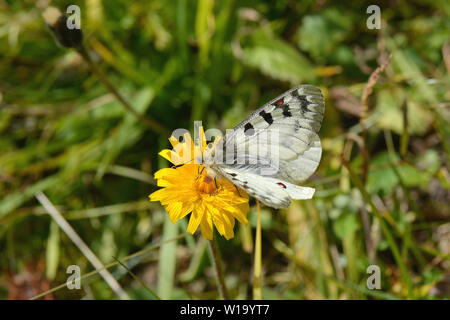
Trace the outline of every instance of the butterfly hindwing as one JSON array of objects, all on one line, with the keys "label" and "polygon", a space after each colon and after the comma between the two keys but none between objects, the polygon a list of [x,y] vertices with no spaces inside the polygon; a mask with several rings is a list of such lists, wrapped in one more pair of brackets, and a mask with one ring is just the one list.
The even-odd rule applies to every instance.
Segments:
[{"label": "butterfly hindwing", "polygon": [[290,206],[291,198],[300,200],[312,198],[315,190],[312,188],[298,186],[282,180],[241,171],[231,168],[221,167],[219,172],[233,183],[241,188],[251,195],[259,200],[266,205],[275,208],[286,208]]}]

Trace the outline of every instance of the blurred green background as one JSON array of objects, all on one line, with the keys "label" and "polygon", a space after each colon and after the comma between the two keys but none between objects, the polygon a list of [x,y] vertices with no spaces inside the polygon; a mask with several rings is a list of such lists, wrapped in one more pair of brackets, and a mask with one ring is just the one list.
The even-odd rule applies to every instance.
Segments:
[{"label": "blurred green background", "polygon": [[[202,120],[205,128],[232,128],[259,106],[297,84],[308,83],[321,87],[326,98],[326,111],[321,133],[323,156],[319,169],[307,184],[318,189],[313,200],[294,202],[288,210],[262,209],[263,245],[263,298],[268,299],[433,299],[450,297],[449,123],[450,83],[450,1],[354,1],[343,3],[328,1],[179,0],[169,1],[52,1],[0,0],[0,299],[26,299],[67,281],[66,267],[79,264],[83,274],[94,270],[85,257],[59,228],[33,196],[42,190],[97,256],[105,264],[187,231],[187,218],[173,225],[159,203],[150,203],[147,196],[157,189],[151,176],[159,168],[169,165],[157,153],[169,145],[167,138],[176,127],[192,130],[194,120]],[[126,265],[149,287],[166,299],[217,299],[218,295],[204,240],[199,233],[163,246],[130,261]],[[90,70],[77,51],[57,47],[40,13],[50,4],[63,11],[71,4],[79,4],[86,45],[98,68],[134,108],[164,126],[165,132],[153,131],[129,114]],[[251,298],[255,204],[252,199],[248,226],[237,225],[233,240],[219,239],[230,296],[237,299]],[[392,54],[392,61],[376,84],[368,101],[367,128],[368,174],[365,186],[357,185],[341,161],[341,155],[349,161],[353,178],[361,179],[364,161],[361,151],[361,96],[371,73]],[[114,299],[118,297],[98,274],[82,282],[82,290],[61,289],[45,297],[49,299]],[[120,266],[109,269],[132,299],[153,299],[152,295]],[[381,7],[382,29],[368,30],[366,8],[373,3]],[[381,290],[367,290],[367,266],[377,264],[381,271]]]}]

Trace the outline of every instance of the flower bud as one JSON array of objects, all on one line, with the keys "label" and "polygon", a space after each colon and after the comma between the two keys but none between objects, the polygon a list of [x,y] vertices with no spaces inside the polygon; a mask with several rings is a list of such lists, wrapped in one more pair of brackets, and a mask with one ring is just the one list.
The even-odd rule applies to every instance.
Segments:
[{"label": "flower bud", "polygon": [[72,28],[74,27],[69,28],[68,23],[68,17],[60,12],[57,8],[53,7],[48,7],[42,14],[45,21],[48,27],[51,31],[56,41],[60,46],[68,48],[76,48],[82,46],[83,36],[82,31],[80,27]]}]

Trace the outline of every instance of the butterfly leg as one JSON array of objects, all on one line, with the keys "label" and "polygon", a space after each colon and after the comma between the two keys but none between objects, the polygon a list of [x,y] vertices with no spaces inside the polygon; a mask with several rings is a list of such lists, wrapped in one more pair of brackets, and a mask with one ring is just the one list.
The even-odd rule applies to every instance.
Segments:
[{"label": "butterfly leg", "polygon": [[202,167],[202,169],[198,171],[198,175],[196,179],[197,180],[200,178],[205,168],[206,167]]},{"label": "butterfly leg", "polygon": [[239,189],[235,184],[234,187],[235,187],[237,192],[240,197],[241,197],[241,195],[239,191]]},{"label": "butterfly leg", "polygon": [[217,184],[216,177],[214,177],[214,181],[216,190],[218,190],[218,185]]}]

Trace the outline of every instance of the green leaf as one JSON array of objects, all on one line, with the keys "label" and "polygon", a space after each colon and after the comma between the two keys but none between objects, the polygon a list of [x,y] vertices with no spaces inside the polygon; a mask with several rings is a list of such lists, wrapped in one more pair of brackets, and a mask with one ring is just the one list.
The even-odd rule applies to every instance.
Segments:
[{"label": "green leaf", "polygon": [[56,275],[57,270],[59,261],[59,253],[60,231],[58,225],[51,219],[50,226],[50,233],[47,241],[46,256],[46,277],[50,280],[54,280]]},{"label": "green leaf", "polygon": [[[388,153],[386,152],[374,158],[371,162],[371,166],[376,168],[369,171],[367,183],[367,188],[370,193],[377,193],[388,194],[392,192],[395,186],[399,185],[401,182],[407,187],[426,185],[431,177],[429,172],[422,171],[408,164],[395,165],[399,175],[402,181],[399,180],[399,178],[391,166]],[[398,157],[394,157],[393,161],[398,162]]]},{"label": "green leaf", "polygon": [[[270,229],[274,226],[274,221],[272,216],[272,212],[266,208],[262,208],[260,209],[261,219],[261,228],[264,229]],[[250,224],[253,228],[256,228],[257,222],[257,212],[256,208],[251,208],[248,215],[248,219]]]},{"label": "green leaf", "polygon": [[[135,144],[145,131],[145,127],[140,124],[136,117],[130,114],[126,114],[124,121],[119,127],[117,132],[113,132],[104,143],[105,153],[98,168],[97,174],[97,178],[101,178],[109,165],[113,163],[116,158],[126,147]],[[150,104],[154,97],[154,90],[150,88],[144,88],[139,91],[134,98],[128,100],[133,101],[133,108],[140,114],[144,113]]]},{"label": "green leaf", "polygon": [[434,174],[438,171],[441,166],[441,160],[439,156],[439,153],[435,150],[431,149],[426,151],[424,151],[426,152],[418,157],[417,166],[424,169],[424,170],[430,174]]},{"label": "green leaf", "polygon": [[340,215],[333,225],[333,229],[337,236],[342,240],[343,240],[348,237],[359,229],[359,224],[357,219],[357,215],[353,213],[345,213]]},{"label": "green leaf", "polygon": [[341,12],[333,8],[322,11],[319,15],[308,15],[304,17],[302,23],[298,29],[297,38],[297,44],[301,49],[310,53],[316,60],[320,61],[324,60],[324,57],[331,55],[336,48],[338,44],[342,42],[348,36],[352,29],[352,22],[347,13]]},{"label": "green leaf", "polygon": [[[176,255],[177,243],[178,242],[175,241],[162,245],[159,254],[159,262],[158,266],[159,270],[158,277],[158,294],[161,299],[166,300],[171,298],[172,293],[174,285],[175,272],[176,268]],[[167,216],[164,222],[163,228],[163,232],[162,241],[172,238],[176,237],[178,233],[178,227],[170,221],[169,217]]]},{"label": "green leaf", "polygon": [[390,169],[381,169],[377,170],[370,171],[368,176],[367,183],[367,188],[370,193],[377,193],[381,192],[383,194],[387,194],[391,193],[393,189],[399,182],[396,176],[394,171]]},{"label": "green leaf", "polygon": [[275,79],[284,81],[288,81],[293,84],[298,84],[303,82],[312,81],[316,78],[315,69],[304,56],[289,44],[280,39],[275,36],[261,30],[259,30],[252,36],[251,40],[252,44],[243,48],[243,62],[249,66],[258,69],[263,73]]},{"label": "green leaf", "polygon": [[[377,123],[379,128],[390,130],[400,135],[402,134],[404,126],[403,121],[403,116],[401,108],[405,94],[401,88],[397,87],[398,88],[391,88],[377,91],[377,102],[375,110],[378,115]],[[426,133],[433,119],[431,113],[419,104],[413,101],[408,101],[408,133],[411,135],[422,135]]]},{"label": "green leaf", "polygon": [[193,256],[191,259],[188,269],[179,275],[178,279],[183,282],[190,282],[194,280],[200,273],[203,269],[203,265],[204,266],[208,260],[207,249],[207,244],[206,240],[202,237],[198,242],[195,249]]},{"label": "green leaf", "polygon": [[17,190],[0,200],[0,217],[8,213],[22,205],[25,202],[32,198],[37,192],[46,190],[48,188],[62,182],[60,176],[56,174],[43,179],[28,187],[24,190]]},{"label": "green leaf", "polygon": [[398,167],[398,172],[402,180],[402,181],[406,187],[410,187],[421,186],[421,185],[426,186],[428,182],[430,177],[429,176],[426,172],[422,172],[420,171],[416,168],[412,166],[408,165],[403,165]]}]

